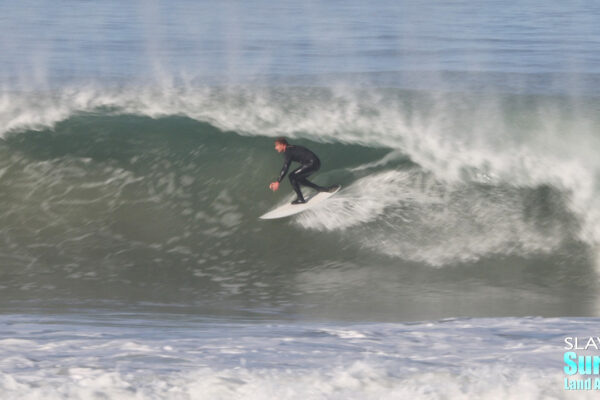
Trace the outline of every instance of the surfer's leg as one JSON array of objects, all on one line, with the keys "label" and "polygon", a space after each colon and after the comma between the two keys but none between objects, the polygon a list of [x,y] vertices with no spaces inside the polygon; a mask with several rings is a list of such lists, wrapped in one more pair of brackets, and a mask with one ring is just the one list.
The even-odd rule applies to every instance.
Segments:
[{"label": "surfer's leg", "polygon": [[289,173],[289,179],[292,186],[297,195],[297,199],[295,200],[294,200],[293,204],[301,203],[305,202],[304,198],[300,189],[300,187],[297,174],[298,174],[298,172],[302,170],[303,166],[302,166]]},{"label": "surfer's leg", "polygon": [[296,175],[298,181],[301,185],[309,187],[314,189],[320,192],[329,190],[326,188],[318,185],[308,180],[307,177],[319,170],[321,164],[311,164],[307,165],[303,165],[298,171]]},{"label": "surfer's leg", "polygon": [[309,181],[306,177],[302,177],[300,178],[299,179],[299,183],[303,185],[314,189],[320,192],[325,191],[327,191],[327,188],[320,186],[314,183]]}]

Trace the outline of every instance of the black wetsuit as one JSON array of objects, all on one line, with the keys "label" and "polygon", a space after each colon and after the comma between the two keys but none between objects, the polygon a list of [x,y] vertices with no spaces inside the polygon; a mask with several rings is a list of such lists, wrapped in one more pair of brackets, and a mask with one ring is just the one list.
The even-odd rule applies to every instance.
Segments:
[{"label": "black wetsuit", "polygon": [[287,145],[284,154],[284,163],[277,181],[280,182],[285,176],[289,168],[292,161],[299,162],[301,166],[289,173],[289,179],[291,184],[298,197],[297,201],[305,202],[299,186],[301,184],[312,188],[318,191],[325,191],[329,189],[317,185],[307,180],[307,177],[311,174],[319,170],[320,166],[320,160],[316,155],[305,147],[294,145]]}]

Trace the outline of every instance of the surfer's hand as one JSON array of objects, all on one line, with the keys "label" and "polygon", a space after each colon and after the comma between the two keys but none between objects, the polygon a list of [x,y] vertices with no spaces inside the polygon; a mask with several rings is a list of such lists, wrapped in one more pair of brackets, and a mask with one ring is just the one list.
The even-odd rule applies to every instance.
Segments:
[{"label": "surfer's hand", "polygon": [[280,183],[276,181],[277,182],[272,182],[269,186],[269,188],[273,191],[277,191],[279,187],[279,185]]}]

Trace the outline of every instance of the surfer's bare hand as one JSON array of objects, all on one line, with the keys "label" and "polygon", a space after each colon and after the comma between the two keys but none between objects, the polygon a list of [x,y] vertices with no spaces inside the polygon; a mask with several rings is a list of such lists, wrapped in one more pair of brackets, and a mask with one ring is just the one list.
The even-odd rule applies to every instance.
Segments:
[{"label": "surfer's bare hand", "polygon": [[269,186],[269,188],[273,191],[277,191],[279,187],[279,182],[275,181],[277,182],[272,182]]}]

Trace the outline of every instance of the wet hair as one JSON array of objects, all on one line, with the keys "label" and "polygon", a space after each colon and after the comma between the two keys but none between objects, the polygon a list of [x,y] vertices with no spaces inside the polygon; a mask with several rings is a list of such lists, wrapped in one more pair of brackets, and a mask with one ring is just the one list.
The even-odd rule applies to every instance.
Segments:
[{"label": "wet hair", "polygon": [[287,146],[288,144],[287,140],[283,137],[279,137],[275,140],[275,144],[276,143],[282,144]]}]

